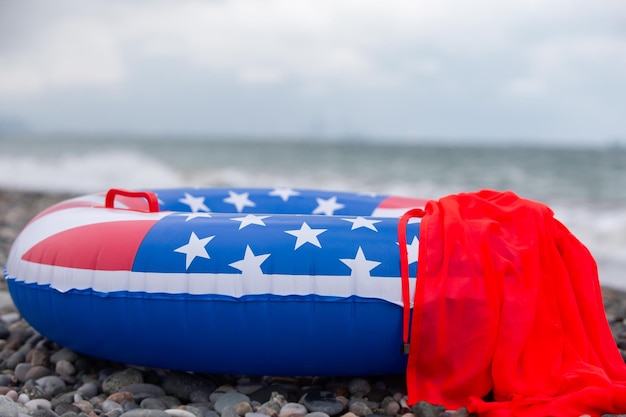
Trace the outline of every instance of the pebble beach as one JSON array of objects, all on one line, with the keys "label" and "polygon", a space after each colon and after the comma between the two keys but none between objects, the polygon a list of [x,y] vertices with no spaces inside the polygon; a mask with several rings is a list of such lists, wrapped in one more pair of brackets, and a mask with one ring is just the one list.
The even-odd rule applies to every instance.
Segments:
[{"label": "pebble beach", "polygon": [[[0,282],[0,417],[36,416],[43,417],[94,417],[99,416],[122,417],[265,417],[269,416],[288,417],[330,417],[334,416],[359,417],[368,415],[413,417],[468,416],[466,409],[448,410],[435,404],[421,402],[409,408],[406,401],[406,388],[403,375],[336,377],[295,376],[291,377],[197,374],[132,366],[89,357],[69,350],[45,338],[24,321],[14,307],[4,281]],[[4,265],[12,243],[25,224],[40,211],[71,195],[5,190],[0,190],[0,264]],[[603,288],[606,314],[622,356],[626,358],[626,293],[610,288]]]}]

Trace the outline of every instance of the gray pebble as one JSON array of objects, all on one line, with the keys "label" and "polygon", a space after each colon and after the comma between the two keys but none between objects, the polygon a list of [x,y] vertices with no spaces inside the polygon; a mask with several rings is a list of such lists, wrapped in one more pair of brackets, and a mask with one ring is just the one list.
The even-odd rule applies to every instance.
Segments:
[{"label": "gray pebble", "polygon": [[243,401],[233,405],[233,407],[239,416],[242,417],[247,413],[249,413],[253,411],[252,407],[249,402],[245,401]]},{"label": "gray pebble", "polygon": [[240,417],[237,413],[233,406],[227,406],[218,411],[218,412],[221,416],[222,417]]},{"label": "gray pebble", "polygon": [[106,377],[102,383],[102,390],[107,394],[111,394],[117,392],[121,388],[132,384],[143,383],[143,377],[142,373],[138,370],[134,368],[128,368],[121,371],[116,372]]},{"label": "gray pebble", "polygon": [[13,352],[8,358],[5,363],[5,367],[9,369],[15,369],[16,366],[21,363],[25,362],[26,357],[26,353],[20,350]]},{"label": "gray pebble", "polygon": [[56,408],[55,406],[54,410],[57,414],[62,415],[69,412],[76,414],[80,413],[81,411],[80,409],[72,404],[66,403],[60,403]]},{"label": "gray pebble", "polygon": [[189,401],[192,403],[205,403],[210,402],[210,392],[206,390],[195,390],[189,394]]},{"label": "gray pebble", "polygon": [[59,415],[53,411],[49,409],[44,408],[40,408],[33,411],[29,412],[30,416],[33,417],[59,417]]},{"label": "gray pebble", "polygon": [[369,381],[363,378],[354,378],[349,382],[348,388],[351,394],[358,397],[364,397],[370,392],[371,388]]},{"label": "gray pebble", "polygon": [[305,415],[305,417],[330,417],[329,415],[323,412],[317,411],[316,412],[312,412]]},{"label": "gray pebble", "polygon": [[168,415],[176,417],[198,417],[193,413],[187,410],[177,409],[168,409],[164,411],[168,414]]},{"label": "gray pebble", "polygon": [[138,404],[133,401],[125,401],[122,405],[122,407],[125,412],[128,411],[141,408]]},{"label": "gray pebble", "polygon": [[215,389],[215,385],[210,381],[193,374],[178,372],[167,374],[161,384],[162,388],[165,390],[167,394],[173,395],[183,401],[189,401],[191,393],[195,391],[202,390],[209,392],[211,392]]},{"label": "gray pebble", "polygon": [[150,409],[166,410],[168,408],[166,404],[161,400],[157,398],[153,398],[152,397],[148,398],[144,398],[142,401],[141,399],[140,404],[139,404],[141,408]]},{"label": "gray pebble", "polygon": [[0,386],[4,386],[4,387],[13,385],[14,383],[13,379],[10,375],[6,374],[0,374]]},{"label": "gray pebble", "polygon": [[336,397],[330,391],[311,391],[304,396],[302,401],[306,408],[311,412],[321,412],[326,414],[329,416],[334,416],[340,414],[344,409],[344,404],[336,399]]},{"label": "gray pebble", "polygon": [[285,387],[281,385],[277,384],[270,384],[272,385],[265,386],[261,388],[249,395],[251,401],[257,401],[261,403],[264,403],[270,400],[272,394],[276,392],[286,398],[288,397],[288,393]]},{"label": "gray pebble", "polygon": [[0,416],[5,417],[18,417],[18,406],[13,400],[3,395],[0,398]]},{"label": "gray pebble", "polygon": [[47,368],[50,363],[50,357],[49,353],[47,349],[41,348],[37,348],[30,350],[27,356],[30,360],[30,363],[34,366],[42,366]]},{"label": "gray pebble", "polygon": [[114,410],[123,410],[123,409],[122,405],[114,401],[108,400],[106,400],[102,402],[101,407],[102,411],[106,413],[107,413]]},{"label": "gray pebble", "polygon": [[21,382],[26,382],[27,380],[26,375],[28,372],[32,367],[31,363],[24,362],[16,365],[14,369],[14,375],[17,380]]},{"label": "gray pebble", "polygon": [[[1,315],[0,316],[1,321],[5,323],[5,325],[9,325],[19,320],[21,315],[17,312],[9,312]],[[2,338],[5,339],[7,338]]]},{"label": "gray pebble", "polygon": [[146,398],[155,397],[160,397],[166,394],[165,390],[161,387],[157,385],[146,383],[137,383],[124,386],[124,390],[133,394],[135,400],[140,401]]},{"label": "gray pebble", "polygon": [[44,366],[40,365],[33,365],[26,373],[24,377],[26,381],[31,379],[35,380],[51,374],[51,370],[48,368]]},{"label": "gray pebble", "polygon": [[76,369],[74,365],[69,361],[64,359],[57,361],[55,367],[55,372],[59,374],[60,375],[73,375],[76,373]]},{"label": "gray pebble", "polygon": [[51,399],[51,405],[53,409],[56,409],[57,405],[58,405],[62,403],[70,404],[75,401],[74,400],[74,392],[67,392],[69,393],[64,393],[57,396]]},{"label": "gray pebble", "polygon": [[371,408],[364,402],[358,401],[353,401],[349,408],[349,411],[353,413],[358,417],[362,417],[373,414],[373,412]]},{"label": "gray pebble", "polygon": [[[178,409],[190,412],[192,414],[196,417],[204,417],[204,410],[208,411],[208,407],[195,406],[191,405],[187,405],[181,406],[176,409]],[[167,410],[166,410],[169,414],[171,409]]]},{"label": "gray pebble", "polygon": [[85,398],[91,398],[97,395],[99,388],[99,384],[95,383],[97,382],[89,381],[91,382],[87,382],[82,385],[77,389],[77,393],[81,395]]},{"label": "gray pebble", "polygon": [[120,417],[170,417],[169,414],[162,410],[154,410],[138,408],[123,413]]},{"label": "gray pebble", "polygon": [[179,399],[173,396],[169,395],[165,395],[158,398],[166,404],[168,409],[178,408],[181,404],[181,403]]},{"label": "gray pebble", "polygon": [[438,417],[440,412],[446,411],[444,407],[437,405],[432,405],[424,401],[420,401],[413,406],[411,410],[416,417]]},{"label": "gray pebble", "polygon": [[63,360],[73,363],[79,358],[79,354],[67,348],[61,348],[61,349],[53,353],[50,357],[51,363],[56,364],[60,361]]},{"label": "gray pebble", "polygon": [[222,414],[223,409],[227,407],[233,407],[237,404],[243,402],[249,402],[250,400],[247,395],[236,392],[227,392],[220,396],[217,400],[214,405],[215,411]]},{"label": "gray pebble", "polygon": [[297,403],[287,403],[281,407],[279,412],[278,417],[288,417],[293,414],[305,415],[308,411],[304,405]]},{"label": "gray pebble", "polygon": [[51,397],[63,392],[66,390],[66,385],[64,381],[60,377],[53,375],[49,375],[40,378],[36,380],[37,385],[42,389],[44,395]]},{"label": "gray pebble", "polygon": [[39,408],[43,408],[52,409],[51,404],[49,400],[41,398],[37,399],[35,399],[27,401],[24,405],[30,412]]},{"label": "gray pebble", "polygon": [[[40,398],[45,397],[44,391],[41,387],[37,385],[31,380],[29,380],[23,386],[20,394],[20,398],[23,398],[24,394],[29,399]],[[26,401],[21,401],[24,402]]]},{"label": "gray pebble", "polygon": [[385,415],[394,416],[400,413],[401,407],[399,403],[395,401],[391,401],[393,402],[389,402],[384,405],[384,411]]},{"label": "gray pebble", "polygon": [[12,318],[11,316],[10,318],[8,314],[4,314],[0,315],[0,339],[6,339],[10,336],[10,332],[8,324],[11,320]]}]

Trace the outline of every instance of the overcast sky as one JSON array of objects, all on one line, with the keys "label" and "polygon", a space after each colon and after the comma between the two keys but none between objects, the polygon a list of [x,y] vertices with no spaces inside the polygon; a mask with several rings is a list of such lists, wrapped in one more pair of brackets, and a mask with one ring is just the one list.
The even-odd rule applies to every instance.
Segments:
[{"label": "overcast sky", "polygon": [[287,0],[214,0],[56,1],[0,0],[0,131],[27,129],[37,132],[124,133],[147,135],[179,135],[289,137],[365,137],[419,140],[436,138],[472,141],[484,139],[506,142],[549,140],[562,143],[626,143],[626,0],[393,0],[389,1]]}]

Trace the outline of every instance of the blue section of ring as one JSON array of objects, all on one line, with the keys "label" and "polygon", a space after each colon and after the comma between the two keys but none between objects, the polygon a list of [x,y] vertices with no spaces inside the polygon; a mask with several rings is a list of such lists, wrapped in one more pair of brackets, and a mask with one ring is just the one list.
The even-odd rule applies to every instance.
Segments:
[{"label": "blue section of ring", "polygon": [[101,293],[85,290],[61,293],[45,285],[27,284],[6,276],[13,300],[24,318],[44,336],[75,351],[118,362],[146,366],[199,372],[259,375],[322,375],[387,374],[404,373],[406,365],[406,356],[401,354],[399,348],[402,338],[402,308],[387,302],[353,296],[346,298],[317,296],[280,296],[268,294],[235,298],[215,295],[163,294],[131,293],[127,292]]},{"label": "blue section of ring", "polygon": [[241,213],[303,214],[312,214],[318,206],[321,200],[331,200],[342,206],[334,211],[333,215],[371,215],[374,210],[387,196],[383,195],[373,195],[331,191],[302,189],[293,189],[293,195],[286,196],[284,200],[279,194],[273,194],[274,189],[264,188],[211,187],[205,188],[153,189],[160,201],[160,210],[169,210],[183,212],[190,212],[190,206],[181,202],[185,195],[201,199],[203,204],[208,210],[199,210],[217,213],[238,213],[230,198],[233,193],[240,195],[246,195],[253,204],[242,207]]}]

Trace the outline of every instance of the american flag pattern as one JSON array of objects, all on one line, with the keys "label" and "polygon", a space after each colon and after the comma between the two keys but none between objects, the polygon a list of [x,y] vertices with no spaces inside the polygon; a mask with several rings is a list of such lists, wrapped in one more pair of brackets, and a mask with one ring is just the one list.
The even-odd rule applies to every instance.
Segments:
[{"label": "american flag pattern", "polygon": [[[113,208],[104,208],[104,194],[85,196],[63,202],[46,210],[30,222],[17,239],[11,251],[5,273],[18,307],[44,328],[52,328],[53,324],[40,314],[26,292],[34,288],[57,297],[62,294],[82,295],[80,308],[95,308],[84,300],[85,296],[97,297],[99,303],[108,298],[127,300],[126,311],[136,311],[141,316],[156,306],[156,300],[180,301],[197,300],[270,300],[274,304],[284,302],[287,314],[299,314],[297,300],[307,309],[320,301],[344,300],[382,303],[397,306],[402,306],[398,238],[398,216],[411,208],[423,206],[424,200],[377,195],[285,188],[201,188],[151,190],[158,196],[160,211],[145,213],[145,202],[138,198],[118,197]],[[408,225],[407,242],[410,276],[416,276],[419,226],[417,222]],[[120,360],[142,362],[142,354],[129,352]],[[101,348],[74,346],[78,350],[98,355]],[[56,338],[71,345],[70,335],[62,331]],[[116,358],[119,353],[102,352],[99,356]],[[317,362],[316,374],[325,368]],[[190,368],[185,362],[173,367]],[[403,360],[394,358],[394,367]],[[103,314],[94,310],[94,317]]]}]

